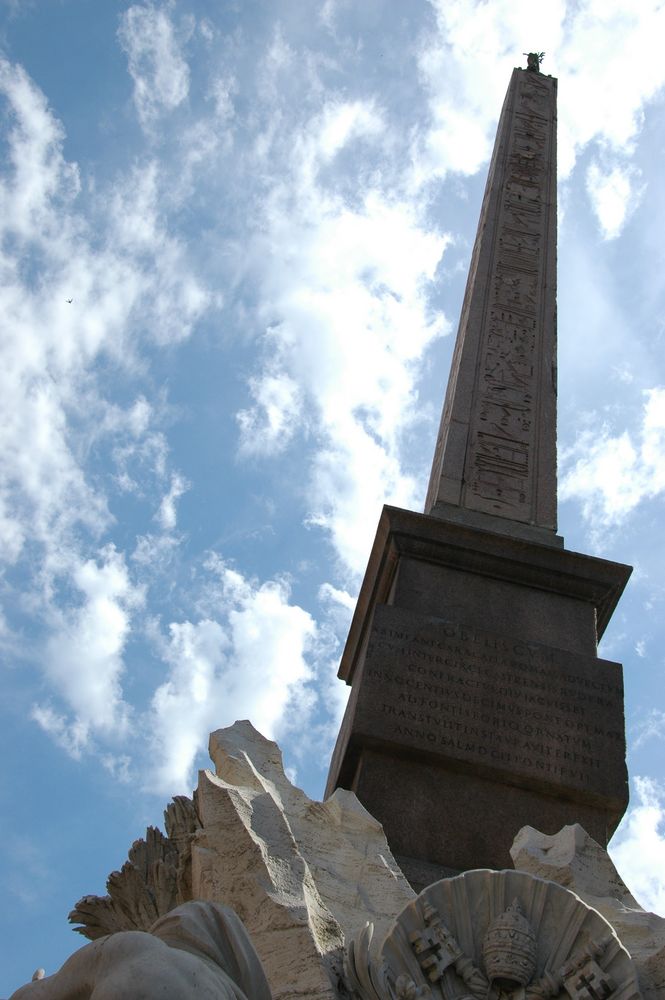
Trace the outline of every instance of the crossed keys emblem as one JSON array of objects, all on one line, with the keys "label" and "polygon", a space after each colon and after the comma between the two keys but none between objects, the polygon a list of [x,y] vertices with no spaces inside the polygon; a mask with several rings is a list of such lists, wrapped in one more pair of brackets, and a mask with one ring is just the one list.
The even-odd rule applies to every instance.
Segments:
[{"label": "crossed keys emblem", "polygon": [[424,927],[409,934],[409,942],[428,983],[419,987],[408,975],[400,975],[395,983],[396,1000],[416,1000],[435,997],[431,987],[436,986],[446,1000],[551,1000],[565,990],[570,1000],[610,1000],[616,987],[614,982],[598,963],[612,939],[608,936],[597,941],[590,941],[558,969],[547,968],[541,977],[535,980],[536,962],[536,937],[522,911],[519,901],[515,899],[508,908],[493,921],[488,930],[483,943],[484,972],[462,949],[433,905],[426,903],[424,909]]}]

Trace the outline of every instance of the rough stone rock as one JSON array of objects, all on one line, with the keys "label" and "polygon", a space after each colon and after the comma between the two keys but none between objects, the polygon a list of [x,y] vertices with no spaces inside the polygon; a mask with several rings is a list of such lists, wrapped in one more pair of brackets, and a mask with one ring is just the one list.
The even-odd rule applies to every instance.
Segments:
[{"label": "rough stone rock", "polygon": [[381,827],[351,793],[340,789],[325,803],[311,800],[285,777],[280,750],[245,721],[211,734],[209,751],[217,772],[201,771],[196,799],[201,823],[192,843],[192,891],[196,899],[222,900],[236,910],[246,926],[264,966],[275,1000],[294,1000],[298,998],[335,1000],[346,995],[343,977],[343,946],[370,920],[374,922],[379,940],[395,916],[415,895],[391,855]]},{"label": "rough stone rock", "polygon": [[231,909],[214,904],[194,901],[182,905],[157,921],[148,931],[123,931],[98,939],[75,952],[54,975],[29,983],[14,993],[9,1000],[115,1000],[120,997],[147,1000],[220,1000],[270,1000],[270,991],[260,963],[245,929]]},{"label": "rough stone rock", "polygon": [[194,802],[184,796],[176,796],[164,812],[167,837],[154,827],[148,828],[145,838],[134,842],[128,853],[128,860],[119,871],[112,872],[107,881],[108,895],[103,897],[92,895],[82,897],[68,916],[69,922],[81,924],[75,930],[91,940],[119,931],[138,930],[147,931],[158,918],[192,898],[190,841],[200,823]]},{"label": "rough stone rock", "polygon": [[606,851],[586,833],[579,824],[565,826],[557,835],[546,835],[528,826],[522,828],[517,835],[510,852],[516,869],[553,881],[570,889],[589,905],[601,913],[612,926],[635,962],[642,992],[646,1000],[662,1000],[665,996],[665,919],[640,907],[625,885]]}]

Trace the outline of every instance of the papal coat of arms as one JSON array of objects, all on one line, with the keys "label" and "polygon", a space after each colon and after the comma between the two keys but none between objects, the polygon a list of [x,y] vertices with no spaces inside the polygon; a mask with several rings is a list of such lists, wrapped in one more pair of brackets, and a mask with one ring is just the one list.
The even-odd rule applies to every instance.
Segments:
[{"label": "papal coat of arms", "polygon": [[383,942],[373,942],[370,924],[348,948],[347,973],[352,990],[363,1000],[534,1000],[634,1000],[641,996],[632,960],[607,921],[570,891],[558,885],[521,872],[477,870],[430,885],[400,913]]}]

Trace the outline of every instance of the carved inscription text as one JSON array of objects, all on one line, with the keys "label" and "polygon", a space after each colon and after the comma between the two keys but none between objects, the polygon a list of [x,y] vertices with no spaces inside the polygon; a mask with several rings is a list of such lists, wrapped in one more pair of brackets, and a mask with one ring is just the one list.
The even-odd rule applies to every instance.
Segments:
[{"label": "carved inscription text", "polygon": [[582,657],[458,624],[432,620],[392,607],[378,607],[365,661],[361,701],[355,723],[370,734],[373,728],[385,739],[444,756],[534,778],[546,784],[612,794],[618,769],[622,772],[625,748],[623,732],[623,691],[620,664]]}]

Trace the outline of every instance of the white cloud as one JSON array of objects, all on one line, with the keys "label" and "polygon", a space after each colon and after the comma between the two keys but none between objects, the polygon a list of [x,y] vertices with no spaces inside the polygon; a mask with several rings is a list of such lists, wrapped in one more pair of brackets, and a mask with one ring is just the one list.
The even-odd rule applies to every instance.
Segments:
[{"label": "white cloud", "polygon": [[414,148],[414,180],[418,185],[452,172],[474,174],[490,156],[500,105],[511,67],[526,64],[522,53],[525,39],[538,39],[539,47],[558,49],[566,3],[559,2],[537,5],[521,0],[498,0],[492,3],[470,3],[466,0],[430,0],[436,19],[437,32],[424,36],[419,57],[419,67],[428,92],[431,120],[425,133],[419,137]]},{"label": "white cloud", "polygon": [[101,288],[91,288],[90,292],[101,297],[101,322],[112,320],[120,327],[131,320],[139,322],[150,338],[163,345],[186,339],[190,334],[193,326],[208,306],[212,298],[185,264],[183,244],[168,232],[165,211],[166,195],[173,196],[170,179],[163,175],[157,162],[152,160],[135,167],[113,188],[107,220],[109,249],[113,247],[113,254],[107,253],[100,262],[105,270],[98,275]]},{"label": "white cloud", "polygon": [[74,753],[86,746],[89,736],[96,732],[119,735],[126,733],[129,720],[129,708],[122,698],[121,679],[124,668],[122,653],[130,631],[132,609],[140,605],[143,599],[142,591],[131,584],[122,556],[110,545],[99,552],[99,561],[89,560],[71,568],[68,582],[75,586],[82,599],[77,607],[55,613],[54,630],[46,645],[44,671],[52,687],[73,715],[73,722],[67,722],[48,706],[37,706],[32,715],[48,731],[56,735],[61,743],[69,742]]},{"label": "white cloud", "polygon": [[556,67],[552,71],[560,76],[559,99],[559,133],[561,177],[567,175],[577,154],[588,143],[597,138],[616,150],[628,152],[643,123],[644,107],[665,85],[665,68],[658,56],[665,25],[665,8],[656,0],[641,0],[629,6],[621,0],[612,0],[606,3],[592,0],[584,5],[571,5],[566,17],[564,38],[561,46],[553,51]]},{"label": "white cloud", "polygon": [[[595,164],[588,170],[587,187],[605,239],[616,236],[641,195],[636,172],[629,161],[643,123],[645,106],[665,87],[665,66],[660,56],[660,41],[665,32],[665,8],[656,0],[641,0],[629,7],[621,0],[575,4],[558,0],[540,5],[523,0],[496,0],[492,4],[462,0],[429,0],[436,16],[436,31],[423,35],[418,63],[429,98],[430,122],[415,136],[413,180],[417,187],[452,171],[472,175],[489,159],[501,100],[511,67],[525,64],[525,41],[532,39],[546,53],[542,71],[558,77],[558,141],[559,179],[567,178],[581,152],[590,144],[601,151],[601,162],[610,161],[610,166]],[[619,154],[621,163],[611,162]]]},{"label": "white cloud", "polygon": [[87,749],[89,744],[90,728],[88,723],[80,719],[67,720],[66,716],[58,712],[48,705],[34,705],[31,712],[31,717],[53,740],[57,745],[74,759],[80,759],[83,751]]},{"label": "white cloud", "polygon": [[328,30],[333,31],[340,0],[324,0],[319,12],[319,18],[322,24],[324,24]]},{"label": "white cloud", "polygon": [[177,521],[176,503],[179,498],[190,488],[190,484],[179,474],[173,473],[171,477],[171,484],[169,490],[162,499],[160,506],[155,517],[163,531],[170,532],[175,529]]},{"label": "white cloud", "polygon": [[384,126],[381,116],[373,105],[365,101],[358,100],[353,102],[330,102],[324,106],[320,119],[314,130],[316,154],[323,163],[329,162],[354,139],[377,136],[382,133]]},{"label": "white cloud", "polygon": [[180,541],[178,537],[169,533],[156,535],[149,533],[149,534],[137,536],[135,548],[131,555],[131,559],[142,567],[143,575],[148,572],[155,576],[167,572],[168,567],[172,564],[175,553]]},{"label": "white cloud", "polygon": [[326,581],[319,589],[319,599],[323,602],[330,602],[332,605],[343,608],[346,612],[346,617],[350,620],[352,614],[355,609],[357,598],[353,596],[346,591],[335,587]]},{"label": "white cloud", "polygon": [[642,196],[643,188],[638,184],[639,173],[634,167],[617,165],[607,168],[594,161],[587,168],[586,186],[594,211],[598,219],[604,239],[608,240],[616,238],[621,232],[626,222],[635,210]]},{"label": "white cloud", "polygon": [[7,137],[7,170],[0,180],[0,237],[17,252],[0,260],[3,278],[0,294],[5,333],[0,354],[0,548],[9,560],[17,559],[26,543],[42,551],[46,575],[84,557],[79,549],[87,531],[95,542],[112,521],[103,489],[85,473],[87,450],[113,438],[119,483],[137,490],[128,467],[140,453],[158,479],[164,477],[168,450],[162,434],[149,427],[161,417],[159,411],[142,396],[126,409],[108,403],[91,368],[103,353],[123,369],[138,367],[141,337],[164,344],[187,336],[209,300],[187,265],[182,245],[169,234],[162,204],[163,178],[154,163],[134,167],[127,177],[119,175],[111,188],[82,205],[77,167],[63,158],[63,130],[50,111],[43,95],[20,67],[0,62],[0,96],[7,104],[12,125]]},{"label": "white cloud", "polygon": [[233,77],[225,76],[219,76],[212,80],[209,88],[208,97],[212,100],[214,105],[216,118],[222,123],[227,123],[234,117],[235,113],[233,97],[237,92],[237,83]]},{"label": "white cloud", "polygon": [[[52,199],[56,197],[67,203],[77,196],[80,186],[79,173],[76,165],[66,163],[62,156],[61,146],[64,135],[61,125],[52,115],[44,95],[35,87],[23,68],[0,58],[0,95],[6,99],[11,116],[12,127],[7,136],[10,171],[0,189],[0,209],[3,228],[25,238],[30,238],[39,230],[50,234],[53,229]],[[3,263],[6,267],[10,260],[3,258]]]},{"label": "white cloud", "polygon": [[125,755],[102,754],[100,757],[101,764],[114,780],[124,785],[128,785],[134,780],[135,776],[132,771],[131,760],[129,756]]},{"label": "white cloud", "polygon": [[415,387],[424,351],[446,329],[442,316],[429,313],[428,288],[449,238],[424,225],[418,206],[369,186],[360,204],[350,205],[322,176],[323,167],[360,141],[382,144],[381,118],[371,104],[331,102],[292,136],[287,136],[286,179],[275,184],[266,206],[267,236],[259,241],[256,253],[262,292],[260,308],[268,327],[263,371],[251,378],[250,389],[256,403],[239,414],[242,451],[267,452],[284,445],[300,426],[319,439],[311,467],[310,522],[326,527],[345,566],[355,574],[362,572],[372,528],[384,500],[410,505],[416,501],[414,481],[401,470],[400,433],[417,418]]},{"label": "white cloud", "polygon": [[10,358],[14,365],[0,369],[3,418],[0,424],[0,478],[3,482],[6,507],[2,524],[4,548],[16,556],[24,539],[43,544],[52,557],[57,558],[57,542],[68,538],[77,522],[97,534],[110,521],[105,499],[89,484],[67,441],[66,390],[54,383],[45,372],[26,370],[26,344],[14,346],[6,343],[5,359]]},{"label": "white cloud", "polygon": [[[32,719],[73,757],[131,738],[132,710],[123,693],[126,648],[143,595],[142,587],[131,579],[122,554],[103,542],[114,525],[115,492],[131,493],[135,502],[144,504],[146,522],[156,509],[161,530],[172,533],[176,524],[176,502],[188,485],[170,466],[168,441],[160,427],[166,414],[165,399],[139,396],[124,405],[107,401],[105,377],[141,373],[143,345],[161,346],[184,340],[210,301],[189,265],[185,246],[171,234],[168,214],[175,197],[166,167],[136,160],[125,175],[119,169],[109,186],[80,185],[78,168],[63,156],[64,132],[42,94],[22,69],[0,60],[0,100],[7,111],[5,170],[0,178],[0,244],[13,252],[0,255],[0,303],[4,332],[0,353],[0,555],[8,564],[22,560],[30,582],[15,588],[4,579],[3,601],[30,613],[44,637],[27,654],[42,650],[37,660],[47,689],[32,710]],[[138,539],[132,571],[148,579],[172,560],[178,541],[143,537]],[[121,755],[105,753],[104,761],[119,777],[127,771]],[[94,468],[102,463],[116,472],[105,479]],[[13,639],[12,656],[26,658]]]},{"label": "white cloud", "polygon": [[263,734],[272,738],[284,719],[291,701],[304,693],[304,684],[312,675],[306,656],[316,636],[316,624],[305,610],[289,602],[289,588],[283,581],[269,581],[262,584],[250,581],[215,557],[208,566],[218,580],[209,587],[205,604],[217,617],[170,624],[168,639],[162,643],[162,655],[169,667],[168,679],[155,691],[149,723],[158,764],[152,766],[150,781],[163,791],[189,790],[194,757],[205,747],[209,731],[247,716]]},{"label": "white cloud", "polygon": [[288,444],[296,430],[301,409],[301,394],[298,384],[286,373],[268,370],[259,377],[251,377],[248,383],[250,392],[254,400],[253,408],[240,410],[237,415],[241,438],[241,454],[274,454],[283,450]]},{"label": "white cloud", "polygon": [[585,518],[590,521],[598,520],[606,525],[620,523],[644,498],[652,498],[665,491],[665,389],[658,387],[643,392],[646,400],[643,410],[641,427],[636,435],[631,435],[627,430],[615,435],[606,427],[601,431],[583,431],[570,451],[561,455],[562,472],[559,494],[562,500],[575,499],[581,503]]},{"label": "white cloud", "polygon": [[645,909],[665,916],[665,792],[657,783],[646,777],[637,777],[633,780],[638,803],[632,806],[624,819],[609,848],[613,860],[621,876],[639,902]]},{"label": "white cloud", "polygon": [[[633,745],[636,750],[652,739],[665,739],[665,712],[657,708],[653,708],[649,712],[646,718],[637,726],[637,735],[634,741]],[[644,656],[643,652],[638,655]]]},{"label": "white cloud", "polygon": [[[497,96],[504,93],[508,67],[525,64],[524,39],[535,39],[546,54],[543,71],[559,77],[559,136],[560,176],[567,176],[580,150],[595,138],[624,153],[642,125],[644,105],[665,85],[665,68],[658,56],[665,23],[665,10],[657,0],[641,0],[629,7],[621,0],[572,4],[557,0],[546,5],[500,0],[491,4],[452,0],[431,0],[437,19],[438,35],[426,39],[421,55],[421,68],[430,89],[434,136],[447,127],[440,168],[472,172],[480,165],[483,145],[485,160],[489,154],[491,137],[498,114]],[[466,149],[459,150],[449,141],[459,125]],[[474,120],[474,135],[469,135],[465,118]],[[636,65],[645,69],[636,74]]]},{"label": "white cloud", "polygon": [[180,49],[174,26],[167,12],[170,5],[161,8],[150,3],[130,6],[122,15],[118,35],[128,58],[128,67],[134,83],[133,97],[139,119],[144,126],[152,126],[164,113],[174,110],[187,98],[189,90],[189,68]]},{"label": "white cloud", "polygon": [[307,522],[326,529],[343,565],[356,581],[364,572],[377,521],[384,502],[411,509],[417,508],[419,488],[414,478],[403,473],[398,456],[379,442],[349,415],[342,414],[330,427],[331,446],[321,449],[314,460],[310,502],[314,505]]},{"label": "white cloud", "polygon": [[[319,601],[325,613],[326,618],[341,642],[345,641],[356,605],[357,597],[344,590],[338,588],[326,581],[319,587],[318,596]],[[335,676],[337,668],[336,663],[330,674]]]},{"label": "white cloud", "polygon": [[276,76],[282,71],[289,68],[295,59],[295,52],[285,39],[279,23],[263,64],[262,69],[265,75],[264,84],[266,88],[266,97],[270,94]]}]

